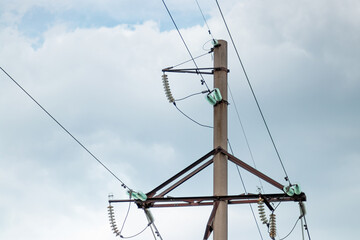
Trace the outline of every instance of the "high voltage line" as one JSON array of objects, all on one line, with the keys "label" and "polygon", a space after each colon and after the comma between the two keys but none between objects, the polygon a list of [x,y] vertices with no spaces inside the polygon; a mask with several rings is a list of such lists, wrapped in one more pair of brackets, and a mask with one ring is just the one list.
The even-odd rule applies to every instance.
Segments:
[{"label": "high voltage line", "polygon": [[121,186],[130,191],[132,191],[132,189],[130,188],[116,175],[98,158],[86,147],[66,128],[51,114],[27,91],[8,73],[1,67],[0,68],[8,77],[10,79],[35,103],[59,126],[76,142],[94,159],[104,168],[114,177],[121,183]]},{"label": "high voltage line", "polygon": [[[121,183],[121,186],[130,191],[133,191],[118,177],[101,161],[87,148],[66,128],[57,120],[33,97],[16,81],[1,67],[0,68],[1,70],[34,102],[54,121],[89,154],[104,168],[114,177]],[[236,52],[237,56],[242,68],[251,91],[264,123],[282,167],[285,174],[285,179],[291,184],[287,173],[270,131],[262,111],[251,84],[246,71],[243,64],[236,47],[229,29],[219,4],[217,0],[216,1],[217,5],[229,35]],[[197,69],[199,68],[197,64],[186,43],[181,33],[164,0],[162,0],[163,3],[178,33],[190,56]],[[206,25],[208,29],[209,34],[213,37],[200,6],[197,0],[196,2],[202,15]],[[202,77],[201,83],[205,85],[208,91],[210,90],[206,82],[200,72],[201,79]],[[193,120],[183,113],[183,114],[196,123],[205,127],[212,128],[211,126],[202,125],[197,122]],[[239,172],[240,177],[246,193],[247,191],[245,185]],[[231,146],[229,141],[230,148],[232,152]],[[176,108],[180,111],[174,103]],[[232,96],[231,92],[230,90],[231,98]],[[238,114],[237,108],[236,110],[237,114]],[[308,234],[310,239],[309,231]],[[178,99],[179,101],[183,99]],[[250,149],[251,156],[252,154]],[[260,234],[262,239],[261,232]],[[306,225],[306,218],[305,223]]]},{"label": "high voltage line", "polygon": [[[241,59],[228,26],[219,4],[217,0],[216,3],[224,23],[227,31],[229,35],[234,48],[241,66],[246,78],[248,84],[261,116],[265,126],[268,134],[270,138],[285,175],[285,180],[289,182],[289,186],[291,183],[288,175],[282,160],[269,128],[266,120],[263,113],[252,86],[247,73]],[[190,51],[185,42],[176,23],[169,10],[164,0],[162,0],[163,3],[179,35],[191,57],[197,69],[198,67],[195,61],[192,56]],[[246,140],[247,145],[255,167],[256,166],[245,132],[242,124],[240,118],[236,105],[235,104],[235,109]],[[207,27],[209,33],[213,39],[214,43],[216,42],[213,37],[208,24],[198,1],[199,0],[195,0],[200,12]],[[262,240],[262,236],[253,211],[253,210],[250,204],[252,213],[255,219],[256,224],[261,238]],[[238,172],[244,188],[247,193],[246,188],[238,168]],[[229,88],[232,100],[234,101],[231,91],[229,86]],[[232,152],[232,148],[228,139],[228,144]],[[310,236],[307,226],[306,229],[310,240]],[[261,187],[263,188],[261,182],[260,180]],[[200,124],[193,120],[195,123]],[[288,234],[290,235],[293,230]],[[176,107],[175,103],[174,104]],[[305,225],[306,227],[306,222]]]},{"label": "high voltage line", "polygon": [[[164,0],[162,0],[162,2],[168,13],[182,41],[186,49],[192,60],[194,64],[197,69],[199,68],[191,52],[182,35],[173,17]],[[205,84],[206,87],[209,92],[210,92],[210,90],[208,86],[201,73],[199,73],[201,77],[201,84]]]},{"label": "high voltage line", "polygon": [[241,59],[238,51],[235,44],[231,33],[220,6],[218,2],[218,0],[215,0],[219,11],[220,13],[232,43],[244,74],[252,94],[265,126],[272,143],[283,170],[285,175],[285,180],[289,182],[290,186],[292,184],[291,183],[288,175],[278,150],[274,141],[271,133],[261,108],[256,96],[249,78],[244,66],[244,65]]}]

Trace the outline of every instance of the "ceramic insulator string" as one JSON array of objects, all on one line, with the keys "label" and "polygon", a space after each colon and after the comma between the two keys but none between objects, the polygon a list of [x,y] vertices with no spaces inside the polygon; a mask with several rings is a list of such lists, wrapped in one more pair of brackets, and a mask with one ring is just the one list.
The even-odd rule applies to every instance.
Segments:
[{"label": "ceramic insulator string", "polygon": [[270,231],[269,233],[271,238],[274,239],[275,239],[276,235],[276,216],[273,212],[271,215],[270,213],[270,218],[269,220],[270,224],[269,229],[270,227]]},{"label": "ceramic insulator string", "polygon": [[169,84],[167,75],[163,73],[162,78],[165,94],[169,102],[172,103],[175,101],[172,95]]},{"label": "ceramic insulator string", "polygon": [[260,218],[262,223],[268,225],[268,220],[265,213],[264,202],[265,201],[261,198],[259,198],[258,203],[258,210]]},{"label": "ceramic insulator string", "polygon": [[108,208],[108,212],[110,224],[111,228],[113,232],[116,236],[119,236],[120,234],[117,227],[115,220],[114,211],[113,206],[109,205]]}]

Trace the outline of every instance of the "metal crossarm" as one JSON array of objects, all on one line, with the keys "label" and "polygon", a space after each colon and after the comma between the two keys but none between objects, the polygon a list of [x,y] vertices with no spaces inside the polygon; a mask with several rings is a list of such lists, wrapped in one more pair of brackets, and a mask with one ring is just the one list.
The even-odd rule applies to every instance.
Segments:
[{"label": "metal crossarm", "polygon": [[[157,187],[146,194],[148,198],[157,197],[163,197],[170,192],[195,175],[213,163],[213,159],[208,160],[208,161],[196,169],[192,170],[199,165],[212,156],[220,153],[225,155],[229,158],[227,159],[240,167],[246,170],[260,178],[276,187],[281,190],[282,190],[284,186],[271,178],[252,167],[229,153],[221,147],[217,147],[219,148],[214,149],[190,165]],[[159,194],[157,195],[155,194],[165,188],[168,187]],[[182,177],[179,181],[178,179],[181,177]],[[175,184],[174,182],[177,180]],[[194,170],[191,172],[189,171]]]},{"label": "metal crossarm", "polygon": [[166,72],[183,73],[204,74],[208,74],[210,75],[214,74],[215,71],[224,71],[229,72],[229,69],[218,67],[220,68],[215,68],[210,67],[206,68],[192,68],[180,69],[166,68],[161,71]]},{"label": "metal crossarm", "polygon": [[227,201],[229,205],[234,204],[242,204],[257,203],[260,196],[267,199],[268,202],[278,202],[289,201],[302,202],[306,201],[306,196],[303,192],[299,195],[289,196],[286,194],[261,194],[263,195],[255,194],[242,194],[238,195],[218,196],[206,196],[184,197],[171,197],[149,198],[144,201],[131,199],[119,200],[109,200],[109,203],[119,203],[134,202],[141,208],[151,208],[174,207],[179,207],[202,206],[209,206],[213,205],[217,201]]},{"label": "metal crossarm", "polygon": [[[229,153],[224,149],[220,147],[217,147],[206,154],[202,157],[155,188],[146,194],[147,198],[145,200],[137,199],[113,200],[109,200],[109,203],[121,203],[132,202],[136,203],[138,207],[143,209],[154,208],[180,207],[203,206],[213,206],[213,208],[206,226],[203,240],[207,240],[210,236],[214,229],[213,223],[220,204],[225,201],[227,205],[240,204],[247,204],[258,203],[260,197],[271,211],[273,209],[270,202],[280,202],[289,201],[302,202],[306,201],[306,197],[305,193],[290,196],[283,191],[284,186],[278,182],[242,161]],[[222,154],[226,156],[227,161],[230,161],[254,175],[260,178],[279,189],[283,192],[282,193],[274,194],[248,194],[212,196],[175,197],[165,196],[175,189],[210,165],[214,162],[214,157],[218,154]]]}]

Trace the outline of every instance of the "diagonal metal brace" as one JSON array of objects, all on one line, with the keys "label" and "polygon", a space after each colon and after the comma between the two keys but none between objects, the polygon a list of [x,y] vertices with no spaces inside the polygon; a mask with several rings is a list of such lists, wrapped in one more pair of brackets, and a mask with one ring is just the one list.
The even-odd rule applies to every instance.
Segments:
[{"label": "diagonal metal brace", "polygon": [[220,152],[228,157],[228,159],[245,170],[260,178],[274,186],[283,191],[283,185],[269,177],[261,172],[242,161],[229,153],[227,151],[220,147],[219,147],[215,149],[218,151],[216,152]]},{"label": "diagonal metal brace", "polygon": [[212,156],[218,152],[218,149],[213,149],[205,155],[175,175],[163,183],[146,194],[149,197],[147,198],[151,198],[154,197],[156,193],[165,187],[172,183],[183,175],[187,173],[194,168],[203,162],[207,159]]},{"label": "diagonal metal brace", "polygon": [[213,209],[210,216],[208,221],[207,224],[205,231],[204,238],[202,239],[207,240],[211,234],[213,230],[213,220],[214,222],[216,212],[219,205],[219,201],[215,201],[213,207]]}]

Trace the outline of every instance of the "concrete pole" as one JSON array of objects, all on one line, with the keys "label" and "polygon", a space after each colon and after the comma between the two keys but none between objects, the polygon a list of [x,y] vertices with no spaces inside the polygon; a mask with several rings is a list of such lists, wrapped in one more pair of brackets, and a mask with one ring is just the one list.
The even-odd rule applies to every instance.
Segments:
[{"label": "concrete pole", "polygon": [[[218,42],[220,46],[214,48],[214,66],[215,70],[214,75],[214,88],[218,88],[222,94],[223,101],[214,106],[214,148],[221,147],[227,151],[228,128],[227,125],[227,102],[228,98],[227,73],[227,42],[223,40],[219,40]],[[226,196],[228,193],[228,178],[227,157],[219,152],[218,154],[214,156],[214,196]],[[228,208],[226,200],[219,203],[213,224],[213,240],[228,240]]]}]

